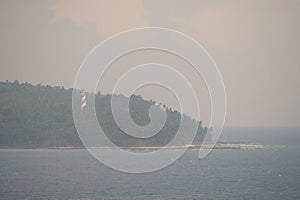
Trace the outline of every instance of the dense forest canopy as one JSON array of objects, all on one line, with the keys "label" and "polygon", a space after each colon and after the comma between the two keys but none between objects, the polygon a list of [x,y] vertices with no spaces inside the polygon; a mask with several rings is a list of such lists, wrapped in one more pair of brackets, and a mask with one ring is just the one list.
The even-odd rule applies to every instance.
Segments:
[{"label": "dense forest canopy", "polygon": [[[73,89],[65,89],[62,87],[57,87],[38,85],[33,85],[29,83],[19,83],[18,81],[10,82],[0,82],[0,147],[38,147],[83,146],[79,138],[74,124],[72,112],[72,95]],[[202,126],[201,121],[198,122],[169,108],[165,107],[167,115],[166,123],[159,133],[152,137],[144,139],[135,138],[124,133],[115,123],[111,110],[111,95],[103,95],[99,93],[95,95],[95,102],[96,110],[99,122],[105,133],[110,140],[117,145],[122,146],[159,146],[168,144],[175,135],[177,131],[182,117],[190,123],[199,125],[196,137],[193,143],[201,143],[208,129]],[[153,100],[147,101],[140,96],[133,95],[130,97],[130,113],[134,122],[141,126],[147,125],[150,121],[148,114],[149,107],[156,104]],[[119,102],[125,101],[127,97],[121,95],[117,96]]]}]

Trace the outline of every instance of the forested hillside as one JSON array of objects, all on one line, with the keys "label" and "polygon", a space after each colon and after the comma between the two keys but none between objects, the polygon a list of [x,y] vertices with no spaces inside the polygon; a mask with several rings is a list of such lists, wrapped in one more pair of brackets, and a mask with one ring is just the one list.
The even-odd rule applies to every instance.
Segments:
[{"label": "forested hillside", "polygon": [[[39,147],[80,146],[82,145],[74,125],[72,111],[72,93],[73,89],[65,89],[62,87],[57,87],[37,85],[32,85],[28,83],[21,83],[15,81],[13,82],[0,82],[0,147],[20,147],[24,148]],[[116,144],[120,146],[157,146],[164,145],[170,142],[176,133],[182,116],[193,124],[199,123],[198,131],[194,143],[200,143],[207,132],[207,128],[202,127],[201,122],[197,122],[184,115],[183,115],[166,107],[167,117],[166,122],[162,130],[153,137],[145,139],[134,138],[122,132],[116,124],[112,116],[110,103],[111,95],[102,95],[98,93],[95,99],[96,109],[99,122],[108,137]],[[140,96],[130,96],[130,112],[134,121],[139,125],[147,125],[150,121],[148,114],[149,107],[156,103],[153,101],[146,101]],[[119,95],[119,101],[124,101],[126,97]]]}]

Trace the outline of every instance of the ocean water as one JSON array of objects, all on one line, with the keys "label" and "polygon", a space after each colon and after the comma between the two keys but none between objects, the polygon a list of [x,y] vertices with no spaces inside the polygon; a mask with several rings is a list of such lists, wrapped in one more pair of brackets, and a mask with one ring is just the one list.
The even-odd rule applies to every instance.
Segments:
[{"label": "ocean water", "polygon": [[118,172],[103,165],[97,161],[84,150],[27,150],[5,149],[0,150],[0,199],[221,199],[281,199],[300,199],[300,129],[225,129],[221,141],[243,141],[269,145],[267,149],[247,150],[214,150],[205,158],[201,160],[198,159],[196,150],[190,150],[172,165],[159,171],[147,174],[135,175]]}]

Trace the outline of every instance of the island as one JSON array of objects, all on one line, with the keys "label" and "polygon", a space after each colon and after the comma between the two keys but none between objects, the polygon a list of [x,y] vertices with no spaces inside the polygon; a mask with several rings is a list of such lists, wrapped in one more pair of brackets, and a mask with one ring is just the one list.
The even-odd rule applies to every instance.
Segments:
[{"label": "island", "polygon": [[[72,112],[72,93],[75,92],[80,98],[82,91],[71,88],[69,89],[60,86],[40,85],[33,85],[27,82],[23,83],[17,81],[11,82],[0,82],[0,148],[40,148],[61,149],[84,148],[74,124]],[[99,122],[106,135],[115,145],[126,149],[139,150],[150,149],[154,150],[164,148],[174,149],[183,148],[197,149],[202,148],[211,148],[212,144],[202,144],[205,137],[210,137],[209,128],[204,126],[201,121],[197,121],[188,116],[152,100],[146,100],[138,95],[134,95],[127,97],[122,95],[108,94],[104,95],[99,92],[96,94],[86,92],[87,104],[94,96],[96,112]],[[111,101],[112,95],[115,95],[119,106],[118,109],[124,109],[124,103],[129,99],[130,105],[130,113],[133,121],[140,126],[146,126],[150,121],[148,114],[150,106],[156,106],[160,109],[164,109],[167,115],[166,122],[161,130],[155,135],[149,138],[136,138],[128,135],[121,130],[116,123],[112,114],[111,107]],[[180,124],[180,120],[185,120],[188,127],[197,125],[198,129],[193,143],[187,146],[186,138],[181,138],[181,143],[171,147],[165,147],[175,136]],[[249,144],[218,143],[212,148],[218,149],[256,149],[263,148],[261,145]],[[107,147],[103,146],[93,148],[106,149]]]}]

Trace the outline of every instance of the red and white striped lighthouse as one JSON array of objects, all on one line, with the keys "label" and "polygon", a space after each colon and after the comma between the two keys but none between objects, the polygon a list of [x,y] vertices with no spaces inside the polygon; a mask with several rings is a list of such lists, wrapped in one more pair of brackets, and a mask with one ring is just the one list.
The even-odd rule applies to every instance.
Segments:
[{"label": "red and white striped lighthouse", "polygon": [[86,105],[87,101],[86,103],[86,95],[84,90],[82,90],[82,94],[81,103],[81,109],[83,109]]}]

